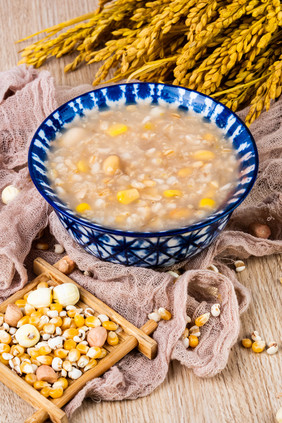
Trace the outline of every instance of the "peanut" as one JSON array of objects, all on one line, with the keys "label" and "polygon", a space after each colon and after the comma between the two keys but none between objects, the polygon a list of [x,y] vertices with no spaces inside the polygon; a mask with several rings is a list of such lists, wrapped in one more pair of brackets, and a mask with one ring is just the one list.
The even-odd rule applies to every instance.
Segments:
[{"label": "peanut", "polygon": [[253,222],[249,227],[249,230],[250,234],[254,236],[259,238],[268,239],[271,235],[271,231],[268,225],[264,224],[261,224],[257,222]]},{"label": "peanut", "polygon": [[54,370],[53,369],[53,368],[47,365],[40,365],[42,366],[38,367],[36,372],[37,380],[41,381],[45,381],[50,383],[54,383],[57,381],[58,377],[58,376]]},{"label": "peanut", "polygon": [[54,267],[63,273],[67,275],[69,274],[75,269],[76,265],[74,261],[69,258],[71,257],[67,256],[64,256],[64,257],[54,264]]},{"label": "peanut", "polygon": [[121,167],[120,159],[119,156],[115,155],[110,155],[104,160],[103,165],[103,170],[105,174],[111,176],[115,174],[117,170],[119,170]]},{"label": "peanut", "polygon": [[102,347],[106,341],[107,337],[107,330],[103,327],[99,326],[99,327],[92,328],[88,333],[87,336],[87,340],[89,344],[92,348],[94,346],[98,347]]},{"label": "peanut", "polygon": [[20,308],[15,304],[8,304],[5,314],[4,321],[11,326],[16,327],[18,322],[23,316],[23,314]]}]

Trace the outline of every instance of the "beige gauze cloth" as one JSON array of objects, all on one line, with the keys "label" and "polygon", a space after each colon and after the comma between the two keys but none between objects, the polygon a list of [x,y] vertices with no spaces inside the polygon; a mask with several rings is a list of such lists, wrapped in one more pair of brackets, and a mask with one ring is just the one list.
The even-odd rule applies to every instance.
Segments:
[{"label": "beige gauze cloth", "polygon": [[[66,407],[67,414],[71,414],[87,395],[95,399],[112,400],[132,399],[149,394],[165,379],[170,361],[175,359],[194,371],[198,377],[211,377],[220,372],[226,365],[231,348],[237,340],[240,324],[240,315],[248,306],[250,295],[247,289],[238,282],[233,266],[227,267],[234,259],[268,255],[282,251],[282,99],[271,106],[271,111],[263,114],[250,128],[257,143],[260,159],[260,169],[257,181],[251,193],[234,213],[227,227],[211,246],[181,266],[183,274],[176,281],[169,273],[142,268],[122,266],[101,261],[87,253],[72,240],[59,222],[54,212],[37,191],[30,179],[27,166],[28,147],[35,130],[48,114],[69,99],[92,89],[89,85],[75,88],[55,87],[53,79],[48,72],[20,66],[0,74],[0,193],[7,185],[12,184],[21,190],[17,198],[6,206],[0,200],[0,298],[5,299],[35,277],[32,273],[32,260],[38,255],[53,263],[62,257],[51,251],[55,242],[63,245],[67,253],[77,264],[79,269],[70,275],[76,281],[138,327],[146,322],[148,313],[161,306],[170,310],[173,316],[172,320],[160,322],[153,336],[158,343],[158,356],[151,361],[134,350],[101,377],[90,381]],[[221,302],[221,313],[219,317],[212,317],[203,328],[199,344],[196,349],[185,349],[180,339],[186,325],[186,314],[192,318],[210,310],[211,304]],[[271,229],[271,237],[267,240],[257,238],[247,233],[248,225],[253,222],[267,223]],[[43,252],[36,249],[34,240],[38,232],[45,227],[49,235],[50,251]],[[205,269],[212,263],[218,266],[220,274]],[[83,275],[84,271],[91,272],[91,277]]]}]

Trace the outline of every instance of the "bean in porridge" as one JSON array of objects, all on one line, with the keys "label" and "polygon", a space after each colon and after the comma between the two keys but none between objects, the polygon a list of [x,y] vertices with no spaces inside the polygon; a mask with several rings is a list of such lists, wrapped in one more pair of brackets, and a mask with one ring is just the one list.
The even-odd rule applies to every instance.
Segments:
[{"label": "bean in porridge", "polygon": [[86,117],[74,121],[64,132],[59,134],[52,144],[48,157],[48,176],[53,188],[68,207],[89,220],[107,227],[138,231],[159,231],[187,226],[206,217],[225,203],[237,184],[239,170],[231,141],[225,138],[223,132],[214,124],[204,120],[199,114],[152,105],[129,105],[114,109],[89,113]]}]

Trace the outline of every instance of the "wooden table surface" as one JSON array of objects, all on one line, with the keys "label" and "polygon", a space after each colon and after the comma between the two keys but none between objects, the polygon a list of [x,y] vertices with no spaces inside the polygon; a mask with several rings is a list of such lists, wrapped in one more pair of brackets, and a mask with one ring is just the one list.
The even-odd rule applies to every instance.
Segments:
[{"label": "wooden table surface", "polygon": [[[194,376],[192,372],[176,362],[172,362],[166,381],[149,396],[132,401],[128,400],[120,402],[104,402],[96,403],[88,399],[84,401],[82,406],[70,419],[70,423],[189,423],[275,423],[275,412],[282,406],[281,359],[281,352],[271,357],[265,353],[257,355],[248,350],[242,348],[239,343],[232,348],[228,364],[222,373],[211,379],[201,379]],[[7,70],[17,64],[19,45],[15,45],[14,41],[44,28],[91,11],[95,7],[96,1],[86,0],[0,0],[0,38],[1,42],[0,71]],[[279,278],[282,274],[282,257],[277,255],[263,258],[250,258],[247,262],[247,269],[238,276],[240,281],[252,291],[252,302],[248,310],[242,317],[241,338],[254,330],[258,330],[268,341],[275,340],[281,344],[281,323],[279,319],[281,312],[282,286],[279,282]],[[32,413],[33,409],[0,383],[0,423],[20,423]],[[65,64],[69,62],[68,57],[58,60],[52,60],[43,67],[51,72],[57,84],[64,84],[75,86],[84,83],[91,83],[96,68],[92,65],[83,67],[74,73],[64,74],[63,69]]]}]

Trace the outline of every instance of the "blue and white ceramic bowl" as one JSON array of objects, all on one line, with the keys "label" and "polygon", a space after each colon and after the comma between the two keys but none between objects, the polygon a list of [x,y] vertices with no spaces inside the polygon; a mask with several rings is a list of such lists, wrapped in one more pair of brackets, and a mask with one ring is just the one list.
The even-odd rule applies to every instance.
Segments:
[{"label": "blue and white ceramic bowl", "polygon": [[[150,267],[169,266],[195,255],[208,246],[225,227],[234,209],[246,198],[254,183],[258,168],[258,156],[256,147],[253,137],[243,122],[231,111],[223,105],[209,97],[195,91],[176,86],[154,83],[129,83],[109,86],[92,91],[71,100],[60,107],[47,117],[37,130],[31,142],[29,153],[29,166],[30,174],[35,185],[41,194],[54,208],[62,224],[71,236],[89,253],[101,259],[124,265]],[[224,206],[203,220],[190,226],[172,230],[156,232],[138,232],[117,230],[101,226],[81,217],[65,205],[51,188],[47,177],[45,164],[47,152],[56,136],[66,124],[70,123],[77,115],[82,116],[90,110],[98,110],[126,104],[138,104],[141,103],[167,105],[184,110],[192,110],[200,115],[205,119],[213,122],[225,132],[227,138],[231,139],[235,149],[240,168],[240,176],[236,190]]]}]

